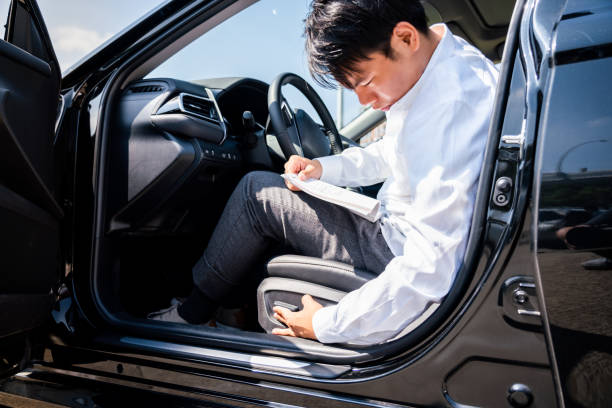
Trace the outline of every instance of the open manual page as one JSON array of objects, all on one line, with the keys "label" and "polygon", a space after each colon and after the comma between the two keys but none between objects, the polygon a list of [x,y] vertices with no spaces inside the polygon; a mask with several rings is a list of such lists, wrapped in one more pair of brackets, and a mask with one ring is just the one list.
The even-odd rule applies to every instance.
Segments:
[{"label": "open manual page", "polygon": [[374,223],[380,216],[379,211],[380,205],[380,201],[370,197],[344,189],[322,181],[315,179],[300,180],[297,174],[282,174],[281,176],[306,193],[325,201],[344,207],[356,214]]}]

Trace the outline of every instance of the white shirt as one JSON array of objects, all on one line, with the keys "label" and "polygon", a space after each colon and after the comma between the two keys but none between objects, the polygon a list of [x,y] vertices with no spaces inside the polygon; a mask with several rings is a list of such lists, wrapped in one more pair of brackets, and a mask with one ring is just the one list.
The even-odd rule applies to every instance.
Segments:
[{"label": "white shirt", "polygon": [[381,203],[381,229],[386,242],[395,256],[378,277],[346,295],[338,304],[321,309],[313,316],[313,327],[318,340],[324,343],[349,342],[353,344],[375,344],[391,339],[417,318],[434,302],[439,303],[449,291],[464,254],[472,215],[478,181],[498,76],[494,65],[475,48],[454,35],[444,26],[444,34],[420,79],[387,113],[386,133],[384,138],[363,148],[354,147],[344,150],[341,155],[318,158],[323,168],[321,180],[340,186],[369,185],[385,181],[377,196]]}]

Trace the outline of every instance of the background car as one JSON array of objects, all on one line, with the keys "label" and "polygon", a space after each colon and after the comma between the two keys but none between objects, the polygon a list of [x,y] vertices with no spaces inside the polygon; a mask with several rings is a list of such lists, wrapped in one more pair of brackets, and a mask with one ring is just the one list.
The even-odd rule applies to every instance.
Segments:
[{"label": "background car", "polygon": [[[118,391],[161,405],[448,406],[608,406],[612,398],[608,385],[612,379],[612,306],[609,275],[612,147],[609,137],[612,122],[611,83],[612,6],[606,1],[521,0],[500,2],[431,0],[425,3],[430,22],[442,21],[500,64],[500,78],[466,254],[449,295],[397,338],[380,345],[360,347],[269,335],[257,323],[265,308],[254,299],[259,279],[244,283],[244,296],[222,309],[245,311],[240,330],[162,323],[144,319],[147,312],[167,306],[172,297],[188,293],[191,283],[190,269],[200,255],[232,189],[243,174],[256,168],[279,172],[293,145],[270,121],[270,84],[250,77],[191,80],[150,74],[197,37],[204,41],[212,28],[248,12],[251,0],[174,0],[162,4],[62,75],[40,12],[34,0],[13,0],[0,53],[0,175],[1,321],[3,392],[61,403],[57,390],[68,384],[105,390],[91,396],[95,404],[117,405]],[[277,247],[270,262],[252,268],[284,279],[302,265],[320,269],[331,266],[321,260],[296,258]],[[344,146],[355,145],[385,120],[381,114],[367,110],[338,132]],[[306,156],[333,152],[328,136],[318,125],[306,126],[301,145]],[[289,103],[279,105],[281,120],[292,126],[307,116],[317,118],[310,106],[296,114]],[[342,267],[338,284],[354,284],[352,269]],[[319,108],[321,122],[334,136],[335,123]],[[207,55],[212,65],[224,55]],[[300,285],[318,283],[300,277]],[[29,367],[27,374],[10,376]]]}]

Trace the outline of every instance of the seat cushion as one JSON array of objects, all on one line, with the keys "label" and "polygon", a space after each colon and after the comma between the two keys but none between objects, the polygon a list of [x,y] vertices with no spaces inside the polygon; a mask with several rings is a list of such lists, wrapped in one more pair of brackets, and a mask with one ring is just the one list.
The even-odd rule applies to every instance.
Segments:
[{"label": "seat cushion", "polygon": [[270,332],[275,328],[284,326],[273,317],[273,306],[281,306],[297,312],[301,307],[301,297],[305,294],[310,294],[318,302],[325,306],[336,304],[347,293],[357,289],[378,275],[367,271],[357,269],[350,265],[334,261],[329,261],[317,258],[295,255],[284,255],[271,259],[267,265],[268,277],[262,281],[258,288],[257,294],[258,310],[258,319],[261,326],[266,332]]},{"label": "seat cushion", "polygon": [[359,288],[366,282],[378,276],[371,272],[355,268],[351,265],[340,262],[325,260],[318,258],[296,255],[283,255],[274,258],[267,263],[268,276],[287,278],[309,282],[345,292],[349,292]]}]

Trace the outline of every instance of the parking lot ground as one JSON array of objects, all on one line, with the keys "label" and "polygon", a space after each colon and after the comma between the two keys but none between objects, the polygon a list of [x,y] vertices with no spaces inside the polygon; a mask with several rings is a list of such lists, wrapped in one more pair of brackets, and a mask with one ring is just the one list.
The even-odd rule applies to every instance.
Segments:
[{"label": "parking lot ground", "polygon": [[202,400],[202,395],[192,398],[185,396],[164,394],[164,390],[157,390],[153,387],[149,390],[136,388],[118,384],[111,384],[101,381],[79,377],[68,374],[59,374],[41,367],[22,372],[0,383],[0,407],[22,408],[54,408],[58,407],[95,408],[136,406],[149,407],[207,407],[222,408],[238,406],[254,406],[236,401],[219,402]]}]

